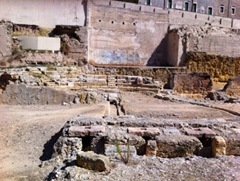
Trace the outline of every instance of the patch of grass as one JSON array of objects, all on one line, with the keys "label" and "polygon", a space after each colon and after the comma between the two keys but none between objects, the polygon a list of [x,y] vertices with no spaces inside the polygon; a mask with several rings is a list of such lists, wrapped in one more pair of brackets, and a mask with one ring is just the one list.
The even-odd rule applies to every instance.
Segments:
[{"label": "patch of grass", "polygon": [[131,159],[130,147],[129,140],[127,140],[127,151],[122,151],[120,147],[120,145],[118,141],[116,141],[115,146],[116,146],[116,150],[119,155],[121,159],[124,163],[125,164],[129,163],[130,157]]}]

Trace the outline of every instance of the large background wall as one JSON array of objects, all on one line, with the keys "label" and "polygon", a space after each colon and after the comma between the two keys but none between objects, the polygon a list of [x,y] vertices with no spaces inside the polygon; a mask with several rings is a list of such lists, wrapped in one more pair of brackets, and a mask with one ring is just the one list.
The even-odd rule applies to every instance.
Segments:
[{"label": "large background wall", "polygon": [[85,22],[86,6],[86,0],[0,0],[0,19],[9,20],[16,24],[22,24],[37,25],[43,27],[51,28],[57,25],[76,25],[83,26]]},{"label": "large background wall", "polygon": [[227,35],[214,35],[208,36],[201,38],[195,39],[190,37],[189,47],[188,51],[197,52],[206,52],[207,54],[216,55],[226,56],[235,57],[240,57],[240,46],[239,48],[240,36],[238,35],[231,35],[225,34]]},{"label": "large background wall", "polygon": [[[165,10],[157,7],[138,4],[127,3],[107,0],[92,0],[93,4],[89,5],[89,27],[89,48],[88,53],[90,62],[98,64],[147,65],[152,65],[156,66],[163,65],[170,65],[177,66],[181,60],[179,59],[184,59],[179,52],[175,51],[179,42],[175,42],[175,38],[169,41],[168,30],[169,26],[173,25],[196,26],[205,26],[206,24],[212,27],[240,29],[240,20],[214,16],[209,16],[205,14],[201,14],[190,12],[174,10]],[[212,44],[203,42],[202,46],[211,50],[217,48]],[[214,51],[217,52],[221,52],[221,49]],[[176,45],[175,49],[171,45]]]},{"label": "large background wall", "polygon": [[[140,11],[139,6],[134,4],[111,1],[110,4],[106,4],[106,6],[91,5],[89,12],[89,61],[98,64],[106,64],[145,65],[162,65],[166,61],[167,53],[166,55],[167,44],[166,37],[168,26],[168,16],[166,11],[153,12],[153,8],[151,6],[148,12]],[[141,8],[147,8],[149,7],[144,6]]]}]

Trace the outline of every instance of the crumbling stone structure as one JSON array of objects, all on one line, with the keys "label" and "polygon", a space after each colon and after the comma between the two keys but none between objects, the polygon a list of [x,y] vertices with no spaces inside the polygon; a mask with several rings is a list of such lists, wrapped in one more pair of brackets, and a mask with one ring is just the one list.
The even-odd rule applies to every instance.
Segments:
[{"label": "crumbling stone structure", "polygon": [[[130,148],[136,149],[135,153],[138,155],[154,155],[162,157],[183,157],[195,154],[208,157],[215,156],[216,154],[239,155],[233,150],[228,149],[225,147],[231,147],[239,142],[237,138],[234,144],[231,139],[232,136],[238,134],[230,127],[239,126],[235,121],[230,124],[224,121],[210,120],[209,121],[197,120],[191,122],[187,122],[185,126],[181,127],[181,120],[173,121],[168,120],[159,122],[153,119],[150,119],[146,122],[140,118],[136,118],[132,116],[118,117],[112,118],[107,116],[105,119],[93,117],[80,116],[72,119],[67,122],[63,128],[62,135],[56,143],[54,148],[55,150],[54,157],[58,155],[65,159],[68,159],[75,155],[80,151],[93,151],[99,154],[105,154],[109,155],[109,147],[114,146],[116,147],[116,144],[134,146]],[[224,126],[228,131],[221,130]],[[239,150],[239,147],[235,147],[235,150]],[[218,150],[222,148],[222,152]],[[174,124],[176,126],[170,126]]]}]

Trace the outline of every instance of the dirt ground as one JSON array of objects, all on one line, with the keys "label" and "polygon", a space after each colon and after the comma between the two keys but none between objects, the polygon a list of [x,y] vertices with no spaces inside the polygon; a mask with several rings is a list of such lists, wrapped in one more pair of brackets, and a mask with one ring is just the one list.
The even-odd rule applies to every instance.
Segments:
[{"label": "dirt ground", "polygon": [[[145,95],[141,93],[131,92],[122,92],[122,103],[124,107],[127,114],[133,114],[139,117],[153,117],[161,119],[198,119],[205,118],[212,119],[216,118],[233,119],[238,117],[224,111],[206,107],[180,102],[172,102],[159,99],[155,98],[152,96]],[[214,102],[210,103],[216,107],[224,108],[235,111],[240,113],[240,104],[225,104]]]},{"label": "dirt ground", "polygon": [[103,116],[106,110],[106,104],[98,104],[94,105],[65,106],[56,105],[34,106],[20,106],[0,105],[0,110],[0,181],[23,180],[29,180],[29,174],[37,180],[42,180],[39,166],[41,162],[41,157],[44,157],[43,152],[45,143],[55,134],[58,133],[67,120],[75,116],[82,114],[86,115]]},{"label": "dirt ground", "polygon": [[[81,114],[88,115],[101,116],[105,115],[109,105],[105,103],[99,103],[101,104],[89,105],[76,105],[72,106],[50,105],[33,106],[7,105],[0,105],[0,181],[25,180],[42,180],[49,173],[47,173],[39,167],[41,160],[46,159],[49,155],[44,148],[49,144],[46,144],[52,137],[58,133],[66,121],[75,116]],[[157,117],[162,119],[169,118],[181,119],[202,118],[214,118],[218,117],[222,118],[233,119],[237,117],[227,112],[184,103],[175,103],[156,99],[151,96],[144,95],[140,93],[135,93],[129,92],[127,93],[122,93],[122,96],[124,108],[127,114],[134,114],[141,117]],[[240,105],[234,104],[225,106],[230,109],[240,110]]]}]

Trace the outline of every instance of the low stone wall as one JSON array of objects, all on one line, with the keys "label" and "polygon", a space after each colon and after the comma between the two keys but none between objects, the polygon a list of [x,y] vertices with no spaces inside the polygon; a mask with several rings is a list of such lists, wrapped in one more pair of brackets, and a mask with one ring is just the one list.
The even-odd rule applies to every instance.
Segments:
[{"label": "low stone wall", "polygon": [[71,103],[74,101],[75,95],[68,94],[63,91],[54,90],[54,89],[47,87],[40,87],[34,86],[36,87],[31,87],[21,84],[20,85],[10,84],[10,85],[6,86],[6,88],[0,96],[0,102],[4,104],[26,105],[41,104],[41,105],[48,104],[56,104]]},{"label": "low stone wall", "polygon": [[[232,141],[231,137],[238,133],[230,128],[235,124],[236,128],[240,126],[235,123],[231,123],[225,121],[209,120],[194,120],[199,123],[184,121],[184,127],[181,120],[171,121],[165,120],[167,121],[162,122],[156,119],[149,118],[145,120],[131,116],[119,117],[110,118],[112,117],[100,118],[83,116],[79,116],[70,120],[64,125],[61,137],[59,138],[54,147],[54,157],[59,156],[63,159],[76,159],[76,153],[83,151],[93,151],[99,154],[105,154],[109,157],[114,159],[119,158],[119,151],[126,155],[126,146],[131,157],[135,155],[143,155],[165,157],[165,158],[184,157],[194,155],[209,157],[220,155],[240,155],[235,151],[240,149],[236,144],[240,141],[239,139]],[[228,147],[234,147],[234,152],[225,149]],[[117,144],[123,150],[117,151]],[[146,121],[148,126],[146,128]]]}]

